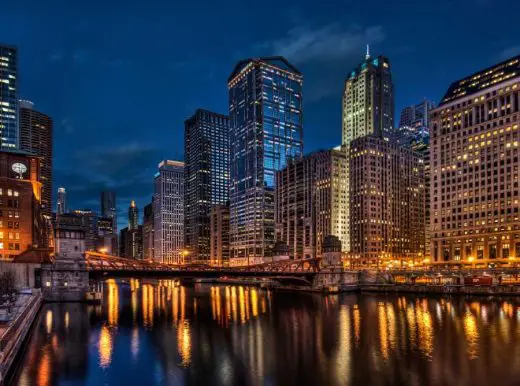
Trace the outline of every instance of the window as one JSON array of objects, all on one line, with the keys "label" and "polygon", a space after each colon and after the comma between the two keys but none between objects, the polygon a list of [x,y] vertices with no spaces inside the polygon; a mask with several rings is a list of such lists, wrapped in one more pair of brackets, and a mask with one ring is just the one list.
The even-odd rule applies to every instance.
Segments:
[{"label": "window", "polygon": [[12,196],[13,194],[13,193],[12,189],[8,189],[8,196]]}]

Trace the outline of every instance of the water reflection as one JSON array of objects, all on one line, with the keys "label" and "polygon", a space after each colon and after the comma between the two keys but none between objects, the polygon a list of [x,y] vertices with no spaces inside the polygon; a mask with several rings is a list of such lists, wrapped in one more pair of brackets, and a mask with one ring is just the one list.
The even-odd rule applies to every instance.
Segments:
[{"label": "water reflection", "polygon": [[257,288],[203,284],[184,286],[173,280],[132,280],[105,281],[104,303],[100,306],[77,304],[48,304],[44,306],[15,383],[21,385],[83,384],[258,385],[428,385],[459,384],[486,385],[493,384],[514,385],[520,374],[520,300],[502,300],[400,296],[316,295],[266,292]]}]

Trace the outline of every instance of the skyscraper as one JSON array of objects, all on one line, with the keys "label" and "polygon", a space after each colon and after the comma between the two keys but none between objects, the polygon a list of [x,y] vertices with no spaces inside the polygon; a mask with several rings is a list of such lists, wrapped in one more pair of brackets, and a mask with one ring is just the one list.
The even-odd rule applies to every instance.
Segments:
[{"label": "skyscraper", "polygon": [[116,196],[116,192],[114,191],[107,190],[101,192],[100,196],[101,216],[104,217],[113,219],[113,225],[114,233],[118,234],[117,233],[117,217]]},{"label": "skyscraper", "polygon": [[229,181],[229,120],[227,116],[204,110],[198,109],[194,115],[185,121],[185,150],[184,187],[185,191],[184,208],[185,223],[184,227],[185,237],[185,246],[189,252],[191,260],[208,260],[210,256],[210,213],[212,205],[223,204],[228,201]]},{"label": "skyscraper", "polygon": [[132,200],[128,209],[128,229],[130,230],[134,230],[138,228],[139,211],[134,200]]},{"label": "skyscraper", "polygon": [[[342,143],[349,159],[349,154],[351,142],[356,139],[368,135],[373,135],[383,138],[393,138],[394,110],[394,98],[390,62],[385,56],[371,57],[367,45],[367,50],[364,61],[356,68],[352,70],[345,81],[344,88],[342,114]],[[350,176],[349,167],[351,163],[347,162],[347,192],[346,203],[350,202],[349,192]],[[346,251],[350,251],[350,236],[346,235],[346,246],[343,241],[342,246]],[[347,223],[350,223],[350,208],[347,204],[346,211]]]},{"label": "skyscraper", "polygon": [[210,221],[210,263],[216,265],[221,266],[229,264],[229,205],[216,205],[211,208]]},{"label": "skyscraper", "polygon": [[154,260],[154,221],[153,206],[153,202],[148,204],[144,207],[143,216],[143,237],[143,258],[146,260]]},{"label": "skyscraper", "polygon": [[366,58],[356,69],[352,70],[345,81],[343,99],[343,144],[349,145],[352,140],[370,134],[388,138],[392,137],[394,121],[394,105],[393,86],[389,59],[383,56],[372,58],[367,50]]},{"label": "skyscraper", "polygon": [[376,136],[364,136],[353,141],[349,150],[350,208],[350,242],[352,262],[359,266],[377,267],[390,267],[399,259],[403,264],[422,262],[424,255],[425,232],[424,213],[425,206],[424,195],[424,166],[422,157],[411,150],[400,146],[396,143]]},{"label": "skyscraper", "polygon": [[0,44],[0,149],[15,149],[19,147],[18,110],[18,96],[17,49],[14,47]]},{"label": "skyscraper", "polygon": [[72,216],[75,215],[80,218],[80,222],[84,231],[85,235],[85,249],[88,251],[94,251],[97,249],[98,241],[98,218],[95,212],[90,209],[78,209],[73,211],[68,215]]},{"label": "skyscraper", "polygon": [[52,196],[53,192],[52,181],[53,147],[53,120],[48,116],[35,110],[33,102],[25,101],[19,101],[19,108],[20,149],[31,153],[40,157],[41,163],[41,172],[42,194],[41,202],[42,206],[42,214],[46,217],[49,222],[52,217]]},{"label": "skyscraper", "polygon": [[432,112],[430,141],[431,193],[430,221],[431,229],[431,259],[442,264],[468,264],[487,268],[489,264],[502,265],[516,264],[520,255],[520,191],[519,187],[520,171],[520,56],[516,56],[452,83],[437,108]]},{"label": "skyscraper", "polygon": [[289,256],[294,259],[322,257],[324,239],[330,235],[336,236],[343,244],[347,244],[347,230],[349,226],[346,215],[347,204],[346,199],[347,162],[345,150],[338,147],[330,150],[318,151],[305,156],[300,160],[290,161],[286,167],[276,173],[276,208],[275,215],[277,240],[281,241],[289,247]]},{"label": "skyscraper", "polygon": [[153,200],[154,226],[154,260],[166,263],[180,263],[183,257],[184,237],[184,162],[165,160],[158,164],[159,171],[155,174],[154,181],[154,196]]},{"label": "skyscraper", "polygon": [[58,188],[57,199],[57,204],[56,213],[58,214],[62,214],[67,213],[67,202],[66,191],[64,187],[60,187]]},{"label": "skyscraper", "polygon": [[401,112],[400,117],[399,123],[399,127],[405,126],[429,128],[429,116],[431,112],[435,107],[435,104],[432,100],[424,99],[423,101],[415,105],[405,107]]},{"label": "skyscraper", "polygon": [[229,99],[230,141],[230,264],[246,264],[262,262],[264,257],[271,254],[275,236],[274,217],[274,202],[275,172],[284,167],[291,158],[301,158],[303,151],[302,91],[303,75],[283,57],[249,58],[239,62],[228,79]]}]

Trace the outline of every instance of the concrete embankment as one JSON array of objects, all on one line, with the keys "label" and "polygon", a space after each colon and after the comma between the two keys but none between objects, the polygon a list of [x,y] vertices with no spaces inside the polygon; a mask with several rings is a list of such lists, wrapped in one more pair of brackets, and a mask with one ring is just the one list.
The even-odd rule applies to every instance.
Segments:
[{"label": "concrete embankment", "polygon": [[520,295],[520,285],[506,285],[484,286],[446,285],[425,285],[417,284],[413,285],[395,284],[364,284],[359,286],[360,291],[363,293],[375,292],[396,293],[412,293],[435,294],[475,295],[489,295],[502,296]]},{"label": "concrete embankment", "polygon": [[32,325],[37,316],[42,303],[42,298],[40,290],[35,290],[31,293],[25,294],[20,294],[17,299],[10,312],[11,320],[4,326],[0,325],[0,386],[6,385],[12,373],[14,365],[19,354],[23,351],[24,343],[30,333]]}]

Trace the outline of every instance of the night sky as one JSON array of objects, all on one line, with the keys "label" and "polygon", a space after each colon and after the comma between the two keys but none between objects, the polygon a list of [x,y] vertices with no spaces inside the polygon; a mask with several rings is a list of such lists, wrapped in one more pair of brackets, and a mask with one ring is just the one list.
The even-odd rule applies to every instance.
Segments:
[{"label": "night sky", "polygon": [[519,0],[433,1],[317,1],[313,0],[287,1],[171,1],[96,0],[85,2],[49,0],[0,0],[0,42],[17,46],[19,50],[19,97],[33,101],[38,109],[54,118],[54,185],[67,188],[70,208],[91,208],[99,211],[99,191],[105,188],[117,190],[120,227],[124,225],[129,201],[135,198],[140,209],[151,199],[153,175],[160,159],[183,159],[183,121],[200,107],[227,114],[227,79],[238,59],[264,55],[284,55],[304,73],[304,152],[339,145],[341,136],[341,98],[344,76],[364,58],[365,43],[370,43],[372,55],[384,54],[390,58],[396,95],[396,118],[403,106],[415,103],[426,97],[438,102],[452,81],[520,52]]}]

